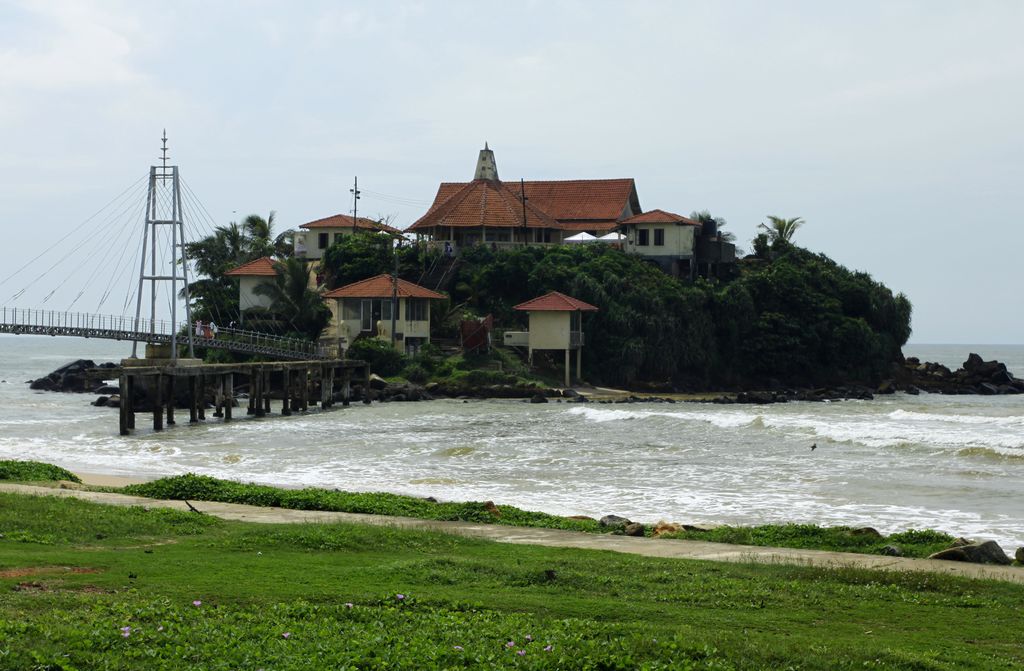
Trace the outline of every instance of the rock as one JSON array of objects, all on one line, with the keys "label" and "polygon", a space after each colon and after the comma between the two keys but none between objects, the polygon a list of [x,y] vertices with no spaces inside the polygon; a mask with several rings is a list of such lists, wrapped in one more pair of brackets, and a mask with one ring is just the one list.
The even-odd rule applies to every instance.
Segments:
[{"label": "rock", "polygon": [[92,393],[104,395],[120,394],[120,390],[118,386],[110,385],[102,385],[92,390]]},{"label": "rock", "polygon": [[1008,565],[1012,563],[998,544],[994,541],[983,541],[985,542],[962,545],[956,545],[931,555],[928,559],[959,561],[975,563]]},{"label": "rock", "polygon": [[681,528],[686,531],[706,532],[711,531],[719,527],[721,525],[713,524],[682,524]]},{"label": "rock", "polygon": [[373,389],[378,390],[382,390],[388,387],[389,383],[381,377],[375,373],[370,375],[369,380],[369,386]]},{"label": "rock", "polygon": [[889,394],[893,394],[896,390],[896,386],[895,381],[891,379],[887,379],[880,383],[876,390],[876,393],[885,395]]},{"label": "rock", "polygon": [[489,513],[495,517],[501,518],[501,512],[495,504],[491,501],[486,501],[483,505],[484,509]]},{"label": "rock", "polygon": [[545,403],[549,402],[547,397],[542,393],[537,393],[532,396],[529,401],[532,404]]},{"label": "rock", "polygon": [[641,537],[645,535],[645,526],[640,523],[632,523],[625,526],[623,530],[624,534],[628,536]]},{"label": "rock", "polygon": [[1024,564],[1024,547],[1018,547],[1015,552],[1015,558],[1018,563]]},{"label": "rock", "polygon": [[887,545],[882,548],[881,554],[887,556],[903,557],[903,551],[897,546],[891,545]]},{"label": "rock", "polygon": [[921,390],[917,387],[913,385],[908,385],[905,391],[906,394],[915,396],[920,394]]},{"label": "rock", "polygon": [[970,353],[966,361],[962,364],[962,368],[968,371],[972,371],[979,367],[983,362],[981,356],[975,353]]},{"label": "rock", "polygon": [[564,398],[576,398],[580,396],[578,392],[573,389],[569,388],[568,389],[564,389],[561,393]]},{"label": "rock", "polygon": [[862,527],[860,528],[855,528],[850,531],[851,535],[858,536],[866,536],[875,539],[879,539],[883,538],[882,534],[872,527]]},{"label": "rock", "polygon": [[98,407],[103,407],[107,405],[109,398],[108,396],[99,396],[91,405]]},{"label": "rock", "polygon": [[659,537],[664,534],[677,533],[680,529],[679,525],[672,523],[660,521],[655,526],[652,533],[653,537]]},{"label": "rock", "polygon": [[599,520],[599,524],[601,527],[612,528],[623,528],[633,523],[632,521],[623,517],[615,515],[606,515]]},{"label": "rock", "polygon": [[110,396],[107,400],[106,407],[115,408],[120,408],[121,402],[120,395],[115,395]]},{"label": "rock", "polygon": [[979,394],[984,395],[998,395],[999,391],[998,387],[990,383],[984,382],[979,384],[977,388]]}]

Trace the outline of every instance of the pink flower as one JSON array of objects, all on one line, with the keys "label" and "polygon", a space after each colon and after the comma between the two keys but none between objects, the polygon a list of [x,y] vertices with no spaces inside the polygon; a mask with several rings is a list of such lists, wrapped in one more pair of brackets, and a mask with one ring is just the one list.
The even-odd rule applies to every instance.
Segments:
[{"label": "pink flower", "polygon": [[453,649],[457,651],[463,651],[464,648],[462,646],[456,645],[452,647],[454,648]]},{"label": "pink flower", "polygon": [[194,600],[191,604],[195,607],[200,607],[202,604],[203,603],[199,600]]},{"label": "pink flower", "polygon": [[505,644],[505,647],[510,649],[514,647],[515,647],[515,642],[511,640]]},{"label": "pink flower", "polygon": [[528,634],[524,637],[527,642],[532,642],[533,640],[533,636]]},{"label": "pink flower", "polygon": [[350,602],[348,602],[344,604],[344,607],[347,609],[352,609],[354,606],[354,604]]},{"label": "pink flower", "polygon": [[404,594],[396,594],[395,598],[399,601],[403,601],[406,598]]},{"label": "pink flower", "polygon": [[516,652],[516,654],[519,656],[525,656],[526,652],[525,650],[521,649]]},{"label": "pink flower", "polygon": [[543,648],[543,650],[547,652],[551,652],[553,648],[554,647],[550,644]]},{"label": "pink flower", "polygon": [[282,633],[282,638],[287,639],[289,639],[291,635],[291,633],[289,632],[286,632]]},{"label": "pink flower", "polygon": [[129,626],[125,626],[121,628],[120,627],[121,635],[126,638],[130,636],[131,632],[131,627]]}]

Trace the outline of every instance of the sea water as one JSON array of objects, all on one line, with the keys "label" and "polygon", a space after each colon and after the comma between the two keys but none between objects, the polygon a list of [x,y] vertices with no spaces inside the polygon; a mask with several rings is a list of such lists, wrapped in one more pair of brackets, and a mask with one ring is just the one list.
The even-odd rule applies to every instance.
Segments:
[{"label": "sea water", "polygon": [[[635,520],[745,524],[792,522],[875,527],[884,532],[928,527],[966,536],[998,540],[1010,552],[1024,541],[1024,395],[993,397],[894,394],[867,401],[724,406],[707,404],[530,404],[515,400],[451,401],[362,405],[286,417],[238,418],[228,427],[215,418],[198,425],[182,423],[156,434],[140,416],[138,433],[124,438],[117,434],[117,409],[91,407],[92,395],[29,391],[27,382],[79,357],[113,362],[130,352],[125,343],[31,336],[0,336],[0,458],[41,460],[84,472],[149,477],[189,472],[291,487],[314,486],[363,491],[386,491],[451,500],[485,500],[559,514],[622,515]],[[1003,361],[1018,375],[1024,374],[1024,346],[955,346],[908,346],[905,353],[957,367],[971,351]]]}]

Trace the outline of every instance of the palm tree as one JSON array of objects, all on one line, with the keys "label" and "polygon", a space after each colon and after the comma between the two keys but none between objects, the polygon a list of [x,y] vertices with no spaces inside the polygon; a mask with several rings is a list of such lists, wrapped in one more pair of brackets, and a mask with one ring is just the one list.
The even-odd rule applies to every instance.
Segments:
[{"label": "palm tree", "polygon": [[786,219],[768,214],[769,224],[761,223],[759,227],[765,229],[772,242],[780,241],[790,242],[793,235],[805,222],[801,217]]},{"label": "palm tree", "polygon": [[250,252],[254,258],[269,256],[280,258],[285,258],[291,256],[293,252],[292,240],[294,236],[294,231],[288,230],[274,237],[273,229],[276,212],[272,210],[266,219],[256,214],[251,214],[243,220],[242,227],[247,235]]},{"label": "palm tree", "polygon": [[271,299],[270,312],[286,324],[289,329],[297,332],[312,340],[317,338],[330,321],[331,313],[318,292],[309,288],[309,277],[308,268],[298,258],[289,258],[275,263],[277,274],[272,281],[257,286],[254,291]]}]

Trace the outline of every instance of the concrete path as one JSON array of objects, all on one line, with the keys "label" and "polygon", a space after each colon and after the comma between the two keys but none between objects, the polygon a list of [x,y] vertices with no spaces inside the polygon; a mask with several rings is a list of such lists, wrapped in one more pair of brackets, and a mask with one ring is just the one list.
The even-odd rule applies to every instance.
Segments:
[{"label": "concrete path", "polygon": [[[923,572],[1024,583],[1024,567],[982,565],[948,561],[902,558],[812,550],[733,545],[697,541],[658,539],[460,522],[448,522],[399,517],[333,512],[305,511],[193,500],[192,505],[204,513],[228,520],[263,523],[325,523],[342,522],[443,532],[504,543],[618,552],[653,557],[690,559],[744,563],[783,564],[830,568],[860,568],[893,571]],[[0,491],[45,496],[72,497],[110,505],[162,507],[183,510],[189,509],[183,501],[152,499],[121,494],[14,484],[0,484]]]}]

